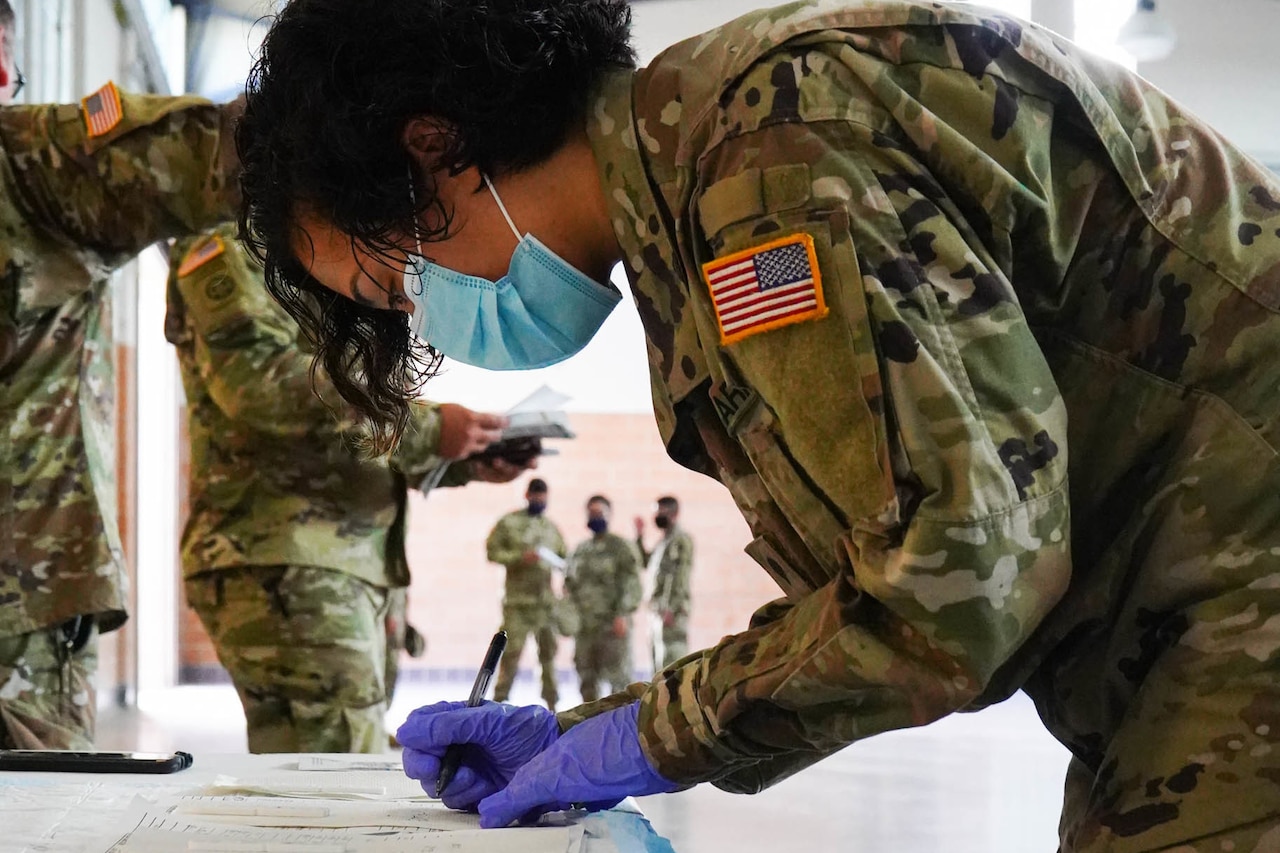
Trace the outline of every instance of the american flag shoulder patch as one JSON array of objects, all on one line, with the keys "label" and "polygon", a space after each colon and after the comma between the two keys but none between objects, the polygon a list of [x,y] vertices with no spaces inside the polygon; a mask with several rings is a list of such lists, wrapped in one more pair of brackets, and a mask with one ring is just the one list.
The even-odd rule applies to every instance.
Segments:
[{"label": "american flag shoulder patch", "polygon": [[799,233],[746,249],[706,263],[702,268],[713,302],[723,344],[730,344],[755,334],[788,325],[826,316],[828,309],[825,302],[813,238],[806,233]]},{"label": "american flag shoulder patch", "polygon": [[109,81],[106,85],[82,100],[81,104],[89,138],[99,137],[109,132],[119,124],[124,117],[119,92],[114,83]]},{"label": "american flag shoulder patch", "polygon": [[225,246],[221,238],[216,235],[210,235],[208,239],[191,249],[183,259],[178,270],[178,277],[186,277],[205,264],[224,253]]}]

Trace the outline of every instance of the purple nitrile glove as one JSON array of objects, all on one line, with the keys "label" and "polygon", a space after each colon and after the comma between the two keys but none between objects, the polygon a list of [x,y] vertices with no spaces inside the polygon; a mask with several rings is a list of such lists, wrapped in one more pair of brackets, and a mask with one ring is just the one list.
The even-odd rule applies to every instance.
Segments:
[{"label": "purple nitrile glove", "polygon": [[462,762],[456,774],[442,793],[442,801],[452,809],[473,810],[481,800],[504,787],[524,764],[557,740],[560,728],[554,713],[540,706],[520,707],[486,701],[479,706],[468,707],[465,702],[442,702],[416,709],[396,733],[397,740],[404,746],[403,765],[407,775],[421,782],[424,790],[433,795],[445,752],[451,744],[466,744]]},{"label": "purple nitrile glove", "polygon": [[637,726],[639,703],[634,703],[590,718],[576,725],[516,771],[505,788],[483,799],[479,805],[482,828],[504,827],[518,820],[529,820],[547,812],[567,809],[576,804],[585,804],[590,811],[610,808],[626,797],[673,792],[683,787],[660,776],[644,755],[639,742]]}]

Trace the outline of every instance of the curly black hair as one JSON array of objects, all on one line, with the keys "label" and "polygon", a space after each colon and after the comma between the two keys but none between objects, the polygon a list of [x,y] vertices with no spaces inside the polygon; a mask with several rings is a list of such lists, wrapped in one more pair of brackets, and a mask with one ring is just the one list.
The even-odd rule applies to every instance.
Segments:
[{"label": "curly black hair", "polygon": [[456,174],[474,165],[490,176],[518,171],[544,162],[585,122],[588,100],[607,71],[636,65],[630,39],[631,14],[626,0],[291,0],[272,22],[246,86],[247,104],[235,137],[242,167],[240,237],[263,262],[268,290],[299,323],[343,398],[368,417],[378,449],[392,445],[407,421],[408,403],[439,363],[438,355],[412,338],[405,314],[338,297],[307,275],[294,254],[300,209],[327,221],[383,262],[403,264],[404,254],[394,246],[394,236],[415,233],[424,241],[447,238],[452,211],[444,210],[427,175],[416,174],[417,211],[407,190],[412,161],[401,140],[409,120],[426,117],[440,121],[444,143],[438,166]]}]

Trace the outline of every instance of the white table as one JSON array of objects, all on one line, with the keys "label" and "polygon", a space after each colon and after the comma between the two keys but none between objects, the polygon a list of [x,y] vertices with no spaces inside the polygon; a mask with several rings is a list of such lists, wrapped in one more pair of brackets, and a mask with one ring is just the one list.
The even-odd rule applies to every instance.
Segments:
[{"label": "white table", "polygon": [[[0,772],[0,849],[9,853],[84,853],[122,816],[137,795],[171,796],[198,791],[223,775],[247,781],[278,770],[295,768],[299,755],[196,755],[193,767],[173,774],[128,774]],[[593,853],[673,853],[670,843],[656,834],[631,800],[616,809],[584,817],[589,831],[584,850]],[[313,771],[319,781],[326,775],[321,771]],[[360,756],[340,756],[358,760]]]}]

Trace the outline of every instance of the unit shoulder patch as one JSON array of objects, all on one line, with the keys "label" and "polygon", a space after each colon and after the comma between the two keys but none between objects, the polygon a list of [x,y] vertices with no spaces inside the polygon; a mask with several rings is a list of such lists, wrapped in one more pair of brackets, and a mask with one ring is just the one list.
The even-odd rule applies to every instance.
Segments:
[{"label": "unit shoulder patch", "polygon": [[723,344],[727,345],[756,334],[789,325],[826,316],[828,309],[825,302],[813,238],[806,233],[798,233],[727,255],[704,264],[703,274],[710,291]]},{"label": "unit shoulder patch", "polygon": [[221,238],[216,235],[210,235],[210,237],[191,249],[182,260],[178,270],[178,277],[186,277],[207,263],[223,254],[226,248]]}]

